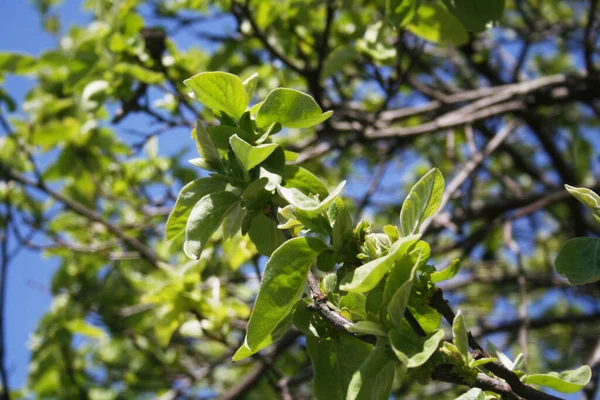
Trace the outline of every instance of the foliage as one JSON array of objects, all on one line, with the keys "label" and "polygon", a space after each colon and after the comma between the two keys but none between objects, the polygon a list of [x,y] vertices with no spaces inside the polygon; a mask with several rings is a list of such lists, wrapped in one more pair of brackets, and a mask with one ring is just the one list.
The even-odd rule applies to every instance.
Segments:
[{"label": "foliage", "polygon": [[[427,0],[337,1],[86,0],[83,7],[90,24],[63,26],[60,1],[34,0],[44,28],[58,39],[56,46],[37,55],[0,52],[0,314],[5,311],[6,271],[19,266],[21,250],[37,251],[58,263],[48,290],[53,300],[32,337],[28,381],[11,398],[69,399],[188,398],[388,398],[547,398],[546,390],[595,396],[598,380],[598,292],[597,237],[598,103],[597,10],[592,2]],[[0,351],[1,385],[13,387],[5,352]],[[16,80],[28,79],[25,97],[13,88]],[[0,331],[0,348],[4,348],[10,319]],[[497,344],[479,345],[485,337]]]},{"label": "foliage", "polygon": [[[321,201],[316,189],[286,181],[279,173],[285,168],[283,164],[274,165],[268,160],[279,145],[271,137],[271,124],[300,127],[317,106],[315,102],[305,100],[308,95],[296,92],[289,98],[282,94],[286,90],[274,89],[258,109],[255,121],[247,110],[240,115],[235,108],[225,112],[218,101],[212,110],[222,123],[240,129],[251,129],[244,135],[258,139],[245,144],[243,157],[239,156],[237,135],[233,134],[229,141],[231,147],[212,163],[200,162],[210,170],[210,164],[228,165],[227,170],[212,176],[228,185],[228,191],[206,194],[197,202],[187,222],[184,252],[193,259],[201,258],[202,246],[190,254],[189,243],[197,240],[206,244],[223,220],[249,190],[254,194],[242,204],[243,213],[262,208],[264,218],[277,218],[272,211],[297,222],[283,235],[289,238],[273,251],[266,264],[243,344],[234,356],[234,361],[239,361],[261,350],[291,328],[288,317],[306,307],[318,312],[322,319],[314,321],[321,329],[308,347],[315,374],[314,393],[318,399],[389,399],[397,367],[404,365],[407,373],[448,369],[456,383],[477,385],[478,374],[488,372],[486,365],[497,362],[496,358],[488,356],[475,359],[471,354],[467,328],[462,313],[458,312],[452,319],[452,344],[443,341],[444,331],[439,329],[441,309],[431,302],[438,289],[431,276],[439,280],[450,279],[455,273],[457,262],[442,271],[423,268],[430,258],[429,245],[419,240],[421,224],[436,213],[443,199],[444,181],[439,169],[432,169],[414,185],[403,203],[400,214],[400,228],[387,224],[389,234],[375,233],[355,237],[356,247],[335,252],[334,244],[345,240],[334,235],[355,235],[365,223],[360,221],[354,230],[334,230],[338,219],[348,221],[347,208],[337,197],[341,192],[344,182]],[[584,366],[574,371],[523,376],[525,382],[546,386],[558,391],[569,393],[581,390],[591,379],[590,367]],[[334,273],[336,284],[328,285],[327,295],[323,294],[311,271],[319,256],[327,252],[332,255],[331,263],[341,265]],[[195,83],[195,92],[209,93],[212,87],[229,87],[230,75],[206,72],[204,81]],[[366,347],[356,339],[342,348],[335,344],[340,334],[330,329],[341,323],[346,334],[376,345]],[[219,153],[207,134],[206,141],[199,142],[199,152],[205,159]],[[307,279],[313,301],[307,304],[300,300]],[[266,104],[273,117],[266,125],[258,120]],[[341,366],[341,351],[352,355],[354,365]],[[297,328],[312,337],[316,331],[306,332],[305,318],[294,321]],[[361,264],[359,254],[361,248],[370,249],[370,261]],[[341,301],[354,294],[366,297],[365,303]],[[243,97],[245,90],[240,84],[238,89],[230,92],[229,97]],[[276,96],[282,96],[273,112],[268,101]],[[367,301],[378,293],[383,286],[383,293],[366,308]],[[350,319],[334,312],[344,306]],[[261,177],[260,170],[269,170],[268,178]],[[184,214],[175,205],[173,215]],[[248,162],[248,154],[256,154],[252,163]],[[419,308],[406,308],[415,303],[421,304]],[[520,373],[511,363],[511,373]],[[592,259],[595,251],[585,251]],[[325,310],[317,308],[320,301]],[[376,337],[374,342],[365,337]],[[267,190],[267,181],[273,185]]]}]

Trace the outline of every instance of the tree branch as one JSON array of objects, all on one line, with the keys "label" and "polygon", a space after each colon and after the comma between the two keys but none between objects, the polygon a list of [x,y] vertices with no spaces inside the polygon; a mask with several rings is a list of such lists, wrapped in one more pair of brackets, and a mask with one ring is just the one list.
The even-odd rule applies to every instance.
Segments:
[{"label": "tree branch", "polygon": [[69,209],[91,221],[99,223],[106,227],[107,230],[136,251],[146,260],[156,267],[161,261],[157,255],[149,248],[137,239],[128,235],[122,230],[105,219],[95,211],[90,209],[79,203],[48,187],[42,181],[34,181],[15,171],[6,165],[0,164],[0,169],[6,178],[14,180],[26,186],[35,188],[45,193],[50,197],[65,205]]}]

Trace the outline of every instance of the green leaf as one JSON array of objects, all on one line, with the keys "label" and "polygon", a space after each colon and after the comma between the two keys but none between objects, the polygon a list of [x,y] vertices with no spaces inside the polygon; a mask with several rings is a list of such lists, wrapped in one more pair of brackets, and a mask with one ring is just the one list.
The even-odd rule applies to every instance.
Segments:
[{"label": "green leaf", "polygon": [[443,341],[444,335],[444,330],[438,329],[429,334],[427,337],[418,337],[412,332],[408,333],[403,331],[392,330],[389,334],[390,342],[392,349],[400,361],[408,368],[415,368],[424,364],[437,350],[441,341]]},{"label": "green leaf", "polygon": [[401,232],[403,236],[411,235],[419,232],[420,227],[424,220],[433,215],[437,210],[441,204],[444,188],[444,180],[439,169],[434,168],[421,178],[413,187],[409,193],[402,206],[400,215],[401,227]]},{"label": "green leaf", "polygon": [[386,255],[361,266],[343,278],[340,285],[340,290],[351,292],[366,292],[371,290],[375,287],[398,260],[408,252],[409,248],[419,240],[420,235],[413,235],[403,238],[394,243]]},{"label": "green leaf", "polygon": [[299,190],[306,195],[317,195],[321,198],[326,198],[329,194],[328,190],[322,182],[314,175],[309,171],[301,167],[290,165],[285,165],[281,174],[284,181],[283,186],[287,188],[294,188]]},{"label": "green leaf", "polygon": [[416,15],[408,26],[409,30],[416,35],[433,42],[440,43],[448,43],[457,46],[467,43],[469,39],[468,32],[454,15],[448,11],[443,4],[435,2],[429,2],[420,5],[417,11]]},{"label": "green leaf", "polygon": [[335,259],[335,255],[333,251],[328,250],[321,253],[317,258],[316,264],[318,269],[324,272],[330,272],[334,270],[336,264]]},{"label": "green leaf", "polygon": [[349,385],[346,400],[387,400],[390,395],[394,378],[397,363],[394,358],[384,346],[377,346],[369,355],[360,366],[360,368],[353,374],[352,379]]},{"label": "green leaf", "polygon": [[222,72],[205,72],[196,75],[184,81],[184,84],[192,90],[198,100],[208,108],[218,112],[223,112],[232,117],[239,119],[246,109],[249,102],[249,98],[244,85],[240,78],[233,74]]},{"label": "green leaf", "polygon": [[283,127],[290,128],[308,128],[318,124],[328,119],[332,115],[332,110],[324,113],[314,99],[310,96],[297,90],[284,88],[277,88],[269,93],[260,107],[256,115],[256,122],[258,127],[262,129],[266,128],[275,122],[279,122]]},{"label": "green leaf", "polygon": [[117,73],[130,76],[134,79],[147,84],[159,84],[165,80],[164,74],[152,70],[144,67],[138,64],[123,62],[113,65],[112,70]]},{"label": "green leaf", "polygon": [[504,10],[505,0],[487,0],[483,2],[479,0],[444,0],[444,3],[450,12],[454,14],[467,30],[474,32],[482,32],[492,24],[496,22],[502,17]]},{"label": "green leaf", "polygon": [[366,319],[366,311],[365,306],[366,302],[366,298],[363,294],[350,292],[340,298],[339,307],[342,312],[348,313],[350,317],[349,319]]},{"label": "green leaf", "polygon": [[106,97],[106,93],[109,87],[109,82],[104,80],[95,80],[86,85],[81,95],[81,104],[83,108],[87,111],[93,110],[99,108],[104,101]]},{"label": "green leaf", "polygon": [[271,257],[266,265],[258,295],[248,325],[246,339],[246,344],[251,350],[255,349],[292,310],[303,290],[310,267],[316,258],[327,246],[322,240],[310,237],[297,237],[287,241],[272,253]]},{"label": "green leaf", "polygon": [[600,224],[600,197],[593,191],[587,188],[579,188],[566,185],[565,187],[571,195],[578,199],[581,202],[591,211],[596,221]]},{"label": "green leaf", "polygon": [[250,238],[260,253],[264,255],[269,256],[279,247],[285,242],[285,238],[281,230],[277,228],[277,224],[272,219],[261,213],[256,215],[252,220],[248,232]]},{"label": "green leaf", "polygon": [[74,319],[66,322],[65,325],[66,328],[73,333],[97,339],[103,338],[105,336],[105,332],[100,328],[90,324],[83,319]]},{"label": "green leaf", "polygon": [[443,281],[448,280],[452,278],[459,272],[460,268],[460,259],[454,259],[449,266],[442,270],[431,273],[430,277],[432,283],[437,283]]},{"label": "green leaf", "polygon": [[233,356],[232,361],[236,362],[255,354],[261,350],[265,348],[276,341],[280,338],[291,328],[292,324],[292,316],[290,315],[283,319],[275,328],[253,351],[244,343],[240,347]]},{"label": "green leaf", "polygon": [[297,303],[293,311],[293,322],[296,327],[307,336],[311,336],[324,338],[328,336],[329,327],[319,314],[313,311],[309,310],[307,301],[300,299]]},{"label": "green leaf", "polygon": [[452,324],[453,342],[456,347],[460,353],[466,366],[468,364],[470,355],[468,341],[468,335],[466,325],[461,311],[459,310],[456,314]]},{"label": "green leaf", "polygon": [[600,280],[600,239],[596,238],[575,238],[566,242],[560,250],[554,264],[557,272],[568,279],[571,284],[580,285],[591,283]]},{"label": "green leaf", "polygon": [[223,240],[228,240],[234,237],[241,230],[241,226],[243,221],[246,216],[246,209],[244,208],[238,203],[228,214],[224,219],[222,223],[222,236]]},{"label": "green leaf", "polygon": [[185,232],[186,222],[195,204],[206,195],[225,190],[226,183],[220,180],[210,177],[205,178],[200,178],[195,180],[183,187],[179,194],[175,204],[168,218],[165,228],[166,240],[173,240],[181,234]]},{"label": "green leaf", "polygon": [[252,135],[246,131],[238,127],[234,127],[225,125],[221,125],[219,126],[211,126],[206,128],[206,130],[210,136],[214,144],[218,149],[223,151],[228,152],[230,148],[230,138],[234,135],[236,135],[243,140],[250,143],[252,139]]},{"label": "green leaf", "polygon": [[208,242],[210,238],[219,227],[227,214],[232,211],[239,201],[238,197],[232,193],[227,191],[222,191],[204,196],[193,208],[187,221],[185,233],[184,251],[187,256],[193,259],[199,259],[203,249]]},{"label": "green leaf", "polygon": [[476,359],[472,359],[468,366],[471,368],[475,368],[492,362],[496,362],[497,360],[497,358],[493,357],[488,357],[486,358]]},{"label": "green leaf", "polygon": [[398,28],[403,27],[410,23],[415,16],[419,5],[419,0],[386,0],[386,15],[392,24]]},{"label": "green leaf", "polygon": [[525,383],[530,384],[535,384],[547,387],[562,393],[574,393],[583,389],[589,382],[592,376],[591,369],[587,366],[583,366],[575,370],[570,370],[560,373],[552,372],[545,374],[539,374],[529,375],[525,377]]},{"label": "green leaf", "polygon": [[258,81],[258,73],[253,73],[253,74],[243,81],[243,85],[246,91],[249,101],[253,98]]},{"label": "green leaf", "polygon": [[387,336],[387,332],[382,329],[381,326],[374,322],[370,321],[359,321],[348,327],[348,331],[354,333],[361,335],[370,335],[383,336]]},{"label": "green leaf", "polygon": [[511,370],[515,370],[515,366],[511,359],[502,352],[492,343],[488,341],[486,346],[487,350],[493,357],[498,359],[507,369]]},{"label": "green leaf", "polygon": [[331,76],[335,73],[342,70],[344,66],[351,62],[357,55],[358,53],[355,46],[346,45],[338,48],[331,52],[325,60],[323,66],[321,73],[321,78],[325,79]]},{"label": "green leaf", "polygon": [[371,352],[372,347],[356,338],[348,335],[337,335],[327,338],[318,338],[311,336],[306,337],[307,348],[313,367],[314,373],[313,388],[314,394],[318,400],[346,400],[346,396],[350,382],[354,373],[358,370],[364,360],[368,357]]},{"label": "green leaf", "polygon": [[486,400],[486,397],[484,393],[481,389],[477,388],[473,388],[468,391],[462,395],[456,398],[455,400]]},{"label": "green leaf", "polygon": [[278,194],[292,205],[298,210],[304,211],[309,214],[314,215],[320,214],[322,212],[329,206],[342,191],[347,181],[343,181],[324,199],[321,201],[317,198],[307,196],[299,190],[294,188],[288,188],[278,185],[277,190]]},{"label": "green leaf", "polygon": [[338,210],[336,217],[333,224],[332,237],[331,243],[334,249],[337,262],[342,262],[348,260],[353,260],[356,256],[356,242],[353,233],[352,218],[342,199],[336,199],[336,203]]},{"label": "green leaf", "polygon": [[29,55],[23,54],[14,53],[0,52],[0,77],[2,72],[7,72],[17,74],[22,74],[30,72],[35,68],[37,64],[37,60],[33,57]]},{"label": "green leaf", "polygon": [[408,308],[418,322],[426,333],[429,333],[433,331],[438,328],[441,321],[441,314],[437,310],[433,308],[428,304],[423,302],[420,296],[414,296],[409,298],[409,303]]},{"label": "green leaf", "polygon": [[403,284],[402,284],[391,298],[387,308],[388,313],[392,322],[396,327],[396,328],[400,328],[409,299],[411,292],[413,284],[413,279],[410,279]]},{"label": "green leaf", "polygon": [[264,189],[268,183],[268,178],[263,177],[258,179],[251,182],[243,191],[241,195],[243,199],[252,202],[258,202],[266,193]]},{"label": "green leaf", "polygon": [[398,289],[406,282],[410,279],[426,264],[429,259],[431,252],[430,246],[425,241],[418,241],[410,251],[399,259],[394,265],[385,284],[383,303],[387,305]]},{"label": "green leaf", "polygon": [[252,146],[236,135],[233,135],[230,139],[230,144],[236,156],[243,168],[248,171],[265,161],[278,146],[277,144],[265,144],[256,146]]},{"label": "green leaf", "polygon": [[209,135],[202,125],[201,121],[197,120],[197,128],[192,130],[192,137],[196,142],[197,150],[203,161],[204,168],[210,171],[223,172],[224,168],[220,154],[211,139]]}]

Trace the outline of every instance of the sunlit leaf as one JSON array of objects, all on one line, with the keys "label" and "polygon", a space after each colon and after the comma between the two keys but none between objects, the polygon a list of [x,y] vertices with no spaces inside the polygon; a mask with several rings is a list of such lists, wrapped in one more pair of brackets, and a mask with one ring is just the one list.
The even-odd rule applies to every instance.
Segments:
[{"label": "sunlit leaf", "polygon": [[235,75],[224,72],[203,72],[185,80],[184,84],[190,88],[201,103],[214,111],[226,113],[232,117],[239,118],[245,112],[249,102],[249,98],[244,85],[240,78]]},{"label": "sunlit leaf", "polygon": [[266,128],[276,121],[286,128],[308,128],[318,124],[328,119],[331,115],[333,111],[323,113],[320,107],[312,97],[299,91],[291,89],[279,88],[269,93],[260,107],[256,115],[256,123],[261,128]]},{"label": "sunlit leaf", "polygon": [[539,374],[527,375],[525,378],[525,383],[540,385],[564,393],[574,393],[579,391],[587,385],[591,379],[592,374],[591,369],[587,366],[583,366],[575,370],[570,370],[559,373],[553,372],[545,374]]},{"label": "sunlit leaf", "polygon": [[432,216],[437,210],[441,204],[444,188],[444,180],[440,171],[436,167],[421,178],[412,188],[404,202],[400,213],[401,231],[402,235],[406,236],[418,233],[421,225],[425,219]]},{"label": "sunlit leaf", "polygon": [[265,267],[260,288],[248,325],[245,344],[254,351],[271,333],[276,326],[290,313],[298,300],[304,288],[309,269],[319,253],[327,248],[324,242],[319,239],[310,237],[298,237],[286,241],[283,245],[273,252]]}]

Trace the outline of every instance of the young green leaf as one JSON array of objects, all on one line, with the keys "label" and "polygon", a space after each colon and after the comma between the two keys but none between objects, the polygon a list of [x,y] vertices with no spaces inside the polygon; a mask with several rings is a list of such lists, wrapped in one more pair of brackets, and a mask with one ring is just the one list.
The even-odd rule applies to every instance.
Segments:
[{"label": "young green leaf", "polygon": [[600,239],[596,238],[575,238],[566,242],[560,250],[554,264],[557,272],[567,278],[571,284],[580,285],[591,283],[600,280]]},{"label": "young green leaf", "polygon": [[442,270],[431,273],[430,277],[432,283],[437,283],[443,281],[448,280],[452,278],[459,272],[460,268],[460,259],[454,259],[449,266]]},{"label": "young green leaf", "polygon": [[589,382],[592,376],[591,369],[587,366],[583,366],[575,370],[570,370],[560,373],[552,372],[545,374],[536,374],[525,376],[525,383],[530,384],[535,384],[547,387],[562,393],[574,393],[583,389]]},{"label": "young green leaf", "polygon": [[352,218],[347,208],[342,200],[338,198],[336,202],[338,210],[333,224],[332,235],[331,234],[332,239],[331,243],[334,249],[337,262],[342,262],[348,259],[351,260],[356,257],[356,242],[353,235]]},{"label": "young green leaf", "polygon": [[593,215],[595,220],[600,224],[600,196],[593,191],[587,188],[581,188],[565,185],[565,187],[570,194],[576,198],[581,202],[591,211]]},{"label": "young green leaf", "polygon": [[277,190],[278,194],[292,205],[298,210],[304,211],[311,215],[317,215],[324,211],[335,199],[342,191],[347,181],[344,181],[336,187],[326,198],[321,201],[312,197],[307,196],[299,190],[294,188],[288,188],[278,185]]},{"label": "young green leaf", "polygon": [[279,145],[273,143],[269,144],[264,144],[256,146],[252,146],[236,135],[233,135],[229,140],[232,149],[243,168],[248,171],[265,161],[278,146]]},{"label": "young green leaf", "polygon": [[430,246],[424,241],[418,241],[410,251],[399,259],[394,265],[386,281],[385,286],[383,304],[387,305],[398,289],[406,282],[410,279],[426,264],[429,259],[431,252]]},{"label": "young green leaf", "polygon": [[466,325],[461,311],[459,310],[456,314],[452,326],[453,338],[453,342],[456,347],[460,353],[466,366],[468,364],[470,355],[468,341],[468,335]]},{"label": "young green leaf", "polygon": [[387,336],[387,334],[377,323],[370,321],[359,321],[348,327],[348,331],[354,333],[361,335],[366,335]]},{"label": "young green leaf", "polygon": [[463,25],[466,28],[470,31],[478,33],[484,31],[492,24],[496,22],[502,17],[504,10],[504,6],[505,0],[486,0],[484,3],[479,0],[444,0],[444,3],[450,12],[454,14]]},{"label": "young green leaf", "polygon": [[307,336],[311,336],[324,338],[328,336],[329,327],[327,323],[323,320],[319,314],[312,311],[308,308],[309,303],[306,299],[301,299],[296,304],[293,311],[293,322],[297,329],[298,329]]},{"label": "young green leaf", "polygon": [[290,314],[279,323],[267,337],[252,351],[244,342],[240,347],[233,356],[232,361],[236,362],[255,354],[261,350],[265,348],[276,341],[284,335],[291,327],[293,322],[292,315]]},{"label": "young green leaf", "polygon": [[0,72],[7,72],[16,74],[20,74],[27,73],[31,71],[36,69],[38,64],[35,58],[29,55],[25,54],[16,53],[8,52],[0,52]]},{"label": "young green leaf", "polygon": [[236,127],[224,125],[217,126],[212,126],[205,128],[214,144],[217,148],[225,153],[229,151],[230,147],[230,138],[234,135],[236,135],[244,141],[249,143],[252,139],[252,135],[243,129]]},{"label": "young green leaf", "polygon": [[310,267],[318,255],[328,247],[322,240],[311,237],[297,237],[287,241],[273,252],[265,268],[260,288],[248,325],[245,344],[253,351],[291,311],[302,293]]},{"label": "young green leaf", "polygon": [[346,400],[386,400],[389,398],[395,374],[397,362],[393,356],[384,346],[377,346],[363,362],[358,370],[353,375],[349,385]]},{"label": "young green leaf", "polygon": [[243,81],[243,85],[246,91],[249,100],[252,100],[253,97],[257,86],[258,80],[258,73],[253,73],[253,74]]},{"label": "young green leaf", "polygon": [[469,364],[470,369],[471,368],[475,368],[492,362],[496,362],[497,360],[497,358],[493,357],[489,357],[485,358],[477,359],[472,359]]},{"label": "young green leaf", "polygon": [[211,139],[209,135],[202,125],[201,121],[197,121],[197,128],[192,130],[192,137],[196,142],[198,152],[202,158],[204,166],[204,168],[210,171],[223,172],[224,168],[220,154]]},{"label": "young green leaf", "polygon": [[321,78],[325,79],[331,76],[338,71],[341,71],[345,65],[351,62],[358,54],[355,46],[346,45],[338,48],[332,51],[328,56],[323,63],[323,67],[321,73]]},{"label": "young green leaf", "polygon": [[515,370],[513,361],[496,347],[493,343],[488,341],[486,346],[487,350],[493,357],[498,359],[507,369],[511,370]]},{"label": "young green leaf", "polygon": [[317,195],[321,198],[326,198],[329,194],[328,190],[318,178],[309,171],[301,167],[286,164],[281,174],[284,181],[283,186],[287,188],[294,188],[299,190],[306,195]]},{"label": "young green leaf", "polygon": [[441,43],[448,43],[457,46],[462,45],[468,42],[469,38],[468,32],[454,15],[448,11],[442,3],[434,2],[427,2],[420,5],[415,16],[411,21],[407,28],[414,34],[432,42]]},{"label": "young green leaf", "polygon": [[235,236],[239,231],[240,233],[242,223],[246,215],[247,210],[238,203],[227,215],[224,219],[222,223],[222,236],[223,240],[228,240]]},{"label": "young green leaf", "polygon": [[165,227],[166,237],[167,240],[172,240],[185,232],[186,223],[194,205],[202,198],[206,195],[224,190],[226,185],[223,181],[210,177],[205,178],[200,178],[193,181],[183,187],[179,194],[175,204],[169,216]]},{"label": "young green leaf", "polygon": [[444,188],[444,179],[439,169],[434,168],[421,178],[412,188],[404,202],[400,213],[401,231],[402,235],[406,236],[419,233],[419,229],[424,220],[433,215],[437,210],[441,204]]},{"label": "young green leaf", "polygon": [[366,302],[366,298],[363,294],[350,292],[340,298],[339,307],[342,312],[346,312],[350,314],[350,319],[366,319],[366,311],[365,306]]},{"label": "young green leaf", "polygon": [[359,267],[343,278],[340,285],[340,290],[351,292],[366,292],[372,290],[399,259],[407,253],[411,246],[419,240],[420,235],[412,235],[403,238],[394,243],[387,254],[382,257],[369,262]]},{"label": "young green leaf", "polygon": [[329,250],[321,253],[317,258],[316,265],[318,269],[324,272],[330,272],[334,270],[336,264],[334,251]]},{"label": "young green leaf", "polygon": [[392,349],[400,361],[408,368],[415,368],[424,364],[435,352],[438,348],[441,341],[443,341],[444,335],[443,330],[439,329],[434,331],[424,338],[418,337],[412,332],[409,333],[395,330],[390,331],[389,336]]},{"label": "young green leaf", "polygon": [[208,108],[218,112],[223,112],[232,117],[239,119],[246,109],[249,102],[249,98],[243,83],[240,78],[233,74],[222,72],[206,72],[195,75],[184,81],[184,84],[192,90],[196,98],[204,105]]},{"label": "young green leaf", "polygon": [[412,21],[416,14],[417,10],[419,6],[419,0],[386,0],[386,15],[390,22],[395,26],[399,28],[405,26]]},{"label": "young green leaf", "polygon": [[285,240],[284,236],[280,229],[277,228],[277,224],[272,219],[261,213],[256,215],[252,220],[248,232],[250,238],[255,245],[258,251],[263,255],[270,256],[276,249],[282,245]]},{"label": "young green leaf", "polygon": [[314,394],[318,400],[346,400],[347,390],[353,375],[359,368],[364,360],[368,357],[371,352],[372,347],[356,338],[348,335],[338,335],[328,338],[318,338],[311,336],[306,337],[307,348],[313,366],[314,374],[313,386]]},{"label": "young green leaf", "polygon": [[484,393],[481,389],[477,388],[473,388],[468,391],[455,399],[456,400],[486,400],[486,397]]},{"label": "young green leaf", "polygon": [[332,110],[324,113],[314,99],[310,96],[297,90],[284,88],[277,88],[269,93],[260,107],[256,115],[256,122],[258,127],[262,129],[266,128],[275,122],[279,122],[283,127],[290,128],[308,128],[318,124],[328,119],[332,115]]},{"label": "young green leaf", "polygon": [[219,227],[227,214],[232,211],[239,201],[238,197],[232,193],[227,191],[221,191],[204,196],[193,208],[187,221],[185,233],[184,251],[187,256],[193,259],[199,259],[202,251],[210,238]]},{"label": "young green leaf", "polygon": [[279,174],[272,173],[264,168],[260,167],[259,174],[260,178],[267,178],[268,182],[265,186],[265,190],[269,191],[273,191],[277,189],[277,185],[281,184],[282,180],[282,178]]},{"label": "young green leaf", "polygon": [[402,321],[409,299],[413,284],[413,279],[410,279],[400,286],[395,293],[391,298],[387,308],[388,313],[393,324],[398,328],[401,326]]}]

